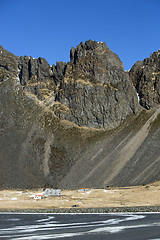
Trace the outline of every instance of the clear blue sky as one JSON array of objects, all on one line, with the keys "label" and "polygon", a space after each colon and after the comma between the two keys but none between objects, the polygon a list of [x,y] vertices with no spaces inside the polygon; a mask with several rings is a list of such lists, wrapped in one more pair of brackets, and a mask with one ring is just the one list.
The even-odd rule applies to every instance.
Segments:
[{"label": "clear blue sky", "polygon": [[76,47],[82,40],[84,42],[90,39],[98,41],[105,41],[111,50],[118,54],[123,62],[125,70],[130,69],[133,64],[137,61],[149,57],[151,52],[157,51],[160,47],[160,0],[76,0],[4,0],[0,0],[0,44],[9,51],[18,56],[31,55],[36,58],[40,56],[46,58],[50,65],[54,64],[58,61],[69,61],[69,53],[72,46]]}]

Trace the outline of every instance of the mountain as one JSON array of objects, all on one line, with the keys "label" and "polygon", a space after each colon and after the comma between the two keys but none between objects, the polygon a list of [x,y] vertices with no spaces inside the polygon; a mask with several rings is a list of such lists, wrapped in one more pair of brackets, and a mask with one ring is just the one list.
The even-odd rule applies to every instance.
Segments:
[{"label": "mountain", "polygon": [[159,180],[160,152],[159,146],[160,134],[159,130],[160,108],[160,50],[151,54],[150,58],[137,62],[128,73],[124,71],[123,64],[118,56],[109,49],[105,42],[98,42],[89,40],[84,43],[80,43],[76,48],[72,48],[70,52],[70,63],[58,62],[51,67],[44,58],[17,57],[0,46],[0,143],[1,147],[0,158],[0,188],[31,188],[46,185],[62,188],[96,187],[137,185]]}]

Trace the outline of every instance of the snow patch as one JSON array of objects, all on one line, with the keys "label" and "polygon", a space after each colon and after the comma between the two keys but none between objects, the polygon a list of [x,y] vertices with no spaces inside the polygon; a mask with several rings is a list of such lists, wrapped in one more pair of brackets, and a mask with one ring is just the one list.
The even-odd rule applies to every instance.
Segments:
[{"label": "snow patch", "polygon": [[138,92],[137,94],[138,102],[140,102],[140,98]]}]

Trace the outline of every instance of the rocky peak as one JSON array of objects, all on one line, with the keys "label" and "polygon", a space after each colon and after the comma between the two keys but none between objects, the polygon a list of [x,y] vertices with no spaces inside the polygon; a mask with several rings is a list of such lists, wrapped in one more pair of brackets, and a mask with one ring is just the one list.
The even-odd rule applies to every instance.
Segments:
[{"label": "rocky peak", "polygon": [[17,57],[3,48],[4,47],[0,46],[0,82],[7,81],[9,79],[16,79],[16,78],[18,74],[18,61],[17,63],[18,58],[19,57]]},{"label": "rocky peak", "polygon": [[139,61],[131,68],[130,73],[130,77],[139,95],[140,99],[140,103],[144,108],[149,109],[155,106],[160,103],[160,50],[158,50],[150,55],[150,57],[143,60],[144,61]]},{"label": "rocky peak", "polygon": [[51,76],[51,68],[47,61],[43,58],[39,57],[38,59],[33,59],[35,58],[24,56],[26,57],[20,57],[18,63],[19,63],[18,66],[20,72],[19,75],[21,84],[24,86],[28,83],[28,81],[34,82],[37,81],[42,81]]},{"label": "rocky peak", "polygon": [[[135,89],[129,79],[128,75],[124,71],[123,65],[119,57],[109,49],[106,43],[93,41],[89,40],[84,43],[82,42],[75,48],[71,47],[70,55],[71,61],[66,64],[64,74],[56,94],[56,103],[53,107],[55,114],[61,119],[68,120],[75,123],[80,126],[84,126],[98,128],[112,128],[118,125],[130,114],[136,113],[138,109],[138,101]],[[123,107],[121,104],[123,101]]]},{"label": "rocky peak", "polygon": [[[118,56],[109,49],[106,43],[93,41],[89,40],[84,43],[81,42],[76,48],[72,48],[70,53],[71,59],[70,63],[57,62],[56,65],[50,66],[44,58],[35,59],[31,57],[14,57],[14,55],[7,55],[3,60],[8,68],[11,62],[15,62],[14,69],[26,94],[33,96],[34,95],[56,115],[61,120],[67,120],[76,124],[79,126],[83,126],[102,129],[113,128],[117,126],[126,119],[126,117],[137,112],[139,108],[138,100],[135,89],[129,78],[128,74],[124,72],[123,64]],[[14,61],[13,61],[8,57],[11,56]]]},{"label": "rocky peak", "polygon": [[83,43],[81,42],[76,48],[72,48],[70,52],[70,57],[73,70],[76,80],[76,78],[80,78],[84,76],[89,80],[87,81],[106,83],[113,81],[111,82],[117,82],[119,81],[119,77],[117,76],[119,71],[124,71],[123,64],[118,56],[110,50],[105,42],[98,42],[90,40]]},{"label": "rocky peak", "polygon": [[[75,65],[76,61],[77,61],[82,57],[84,57],[86,55],[87,51],[94,51],[98,46],[99,48],[99,42],[94,41],[90,40],[86,41],[85,43],[81,42],[79,45],[78,44],[76,48],[72,47],[70,52],[70,56],[71,62],[73,62]],[[108,46],[105,43],[106,47]]]}]

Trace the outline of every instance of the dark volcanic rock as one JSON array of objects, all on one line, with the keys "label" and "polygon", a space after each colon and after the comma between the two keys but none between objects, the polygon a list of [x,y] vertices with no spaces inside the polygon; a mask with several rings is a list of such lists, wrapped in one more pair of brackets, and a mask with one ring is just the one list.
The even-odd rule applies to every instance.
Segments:
[{"label": "dark volcanic rock", "polygon": [[104,42],[100,43],[90,40],[84,43],[80,43],[76,48],[72,48],[70,54],[71,62],[66,65],[64,75],[56,95],[56,101],[64,105],[58,109],[56,104],[52,107],[56,115],[61,119],[65,119],[73,122],[80,126],[85,126],[97,128],[112,128],[119,125],[128,115],[138,112],[139,105],[135,89],[129,79],[128,74],[124,72],[123,65],[118,56],[110,50]]},{"label": "dark volcanic rock", "polygon": [[33,94],[37,96],[38,98],[39,99],[43,101],[45,98],[45,96],[47,96],[52,92],[53,92],[55,87],[55,83],[54,78],[56,79],[53,72],[53,68],[51,68],[47,61],[43,58],[33,59],[32,57],[28,57],[24,56],[26,57],[20,57],[18,61],[19,77],[21,85],[24,86],[24,90]]},{"label": "dark volcanic rock", "polygon": [[72,48],[70,53],[72,66],[73,66],[73,75],[75,79],[84,78],[89,81],[93,83],[110,83],[112,82],[114,84],[122,80],[123,76],[123,64],[117,55],[111,51],[108,47],[105,42],[98,42],[89,40],[84,43],[81,42],[75,49]]},{"label": "dark volcanic rock", "polygon": [[[26,56],[18,58],[15,57],[17,65],[14,65],[14,71],[18,73],[19,80],[25,91],[34,95],[51,109],[58,118],[71,121],[79,126],[92,127],[102,129],[114,128],[124,121],[126,117],[137,112],[139,108],[138,100],[135,89],[126,72],[124,72],[123,65],[118,56],[109,49],[105,42],[102,43],[90,40],[80,44],[76,48],[72,48],[70,53],[71,59],[70,63],[57,62],[56,66],[50,66],[45,59],[41,58],[35,59]],[[3,67],[5,71],[9,71],[5,67],[10,67],[10,65],[2,62]],[[6,57],[4,61],[8,61]]]},{"label": "dark volcanic rock", "polygon": [[18,72],[18,57],[17,57],[6,50],[1,46],[0,47],[0,82],[8,80],[10,78],[15,78],[17,76]]},{"label": "dark volcanic rock", "polygon": [[122,63],[118,56],[109,49],[106,44],[89,40],[70,50],[71,59],[70,63],[57,62],[56,66],[50,66],[44,58],[34,59],[30,57],[17,57],[0,47],[0,141],[1,148],[0,157],[0,188],[17,188],[42,187],[46,184],[62,188],[97,187],[104,187],[108,185],[116,185],[123,186],[147,183],[159,179],[160,163],[159,159],[160,153],[159,143],[160,135],[160,109],[142,110],[139,104],[136,89],[140,96],[140,104],[146,108],[150,108],[159,104],[159,52],[153,53],[149,59],[136,63],[129,74],[124,71]]},{"label": "dark volcanic rock", "polygon": [[113,128],[117,126],[130,114],[136,113],[138,108],[137,97],[130,83],[120,83],[115,86],[109,84],[105,85],[93,85],[85,82],[81,80],[75,81],[70,80],[66,82],[64,80],[62,86],[61,84],[61,88],[57,95],[58,102],[62,103],[61,108],[59,107],[57,110],[57,104],[53,105],[53,109],[56,115],[61,119],[65,119],[75,123],[80,126],[92,127],[97,128]]},{"label": "dark volcanic rock", "polygon": [[57,75],[60,80],[63,78],[65,72],[66,64],[67,63],[61,62],[57,62],[55,67],[56,69]]},{"label": "dark volcanic rock", "polygon": [[28,57],[26,56],[24,57],[20,57],[19,62],[19,63],[18,67],[20,72],[19,75],[21,84],[24,86],[29,82],[27,81],[34,82],[39,82],[44,81],[45,83],[46,78],[48,78],[52,75],[50,67],[47,61],[43,58],[33,59],[32,57]]},{"label": "dark volcanic rock", "polygon": [[130,72],[130,77],[134,84],[136,88],[140,98],[140,103],[144,108],[149,109],[155,106],[160,103],[160,50],[158,50],[158,51],[151,54],[150,58],[147,58],[142,61],[137,62],[132,68]]}]

